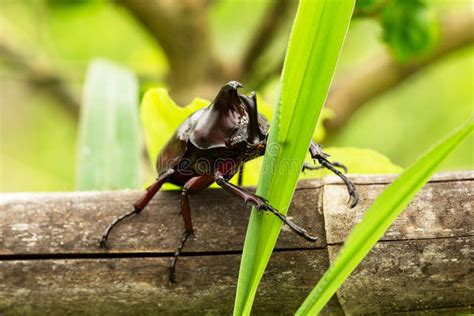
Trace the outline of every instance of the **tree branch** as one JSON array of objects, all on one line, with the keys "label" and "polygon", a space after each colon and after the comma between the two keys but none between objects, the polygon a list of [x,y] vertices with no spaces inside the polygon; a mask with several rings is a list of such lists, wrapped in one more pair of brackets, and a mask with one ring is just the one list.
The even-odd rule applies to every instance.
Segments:
[{"label": "tree branch", "polygon": [[149,1],[145,0],[117,0],[117,2],[125,8],[145,27],[161,46],[167,56],[171,70],[169,80],[171,91],[179,102],[184,102],[199,94],[204,97],[212,96],[215,91],[214,82],[220,82],[222,77],[221,67],[213,53],[208,23],[208,1],[204,0],[171,1],[165,0]]},{"label": "tree branch", "polygon": [[5,43],[0,43],[0,59],[6,60],[10,66],[23,73],[27,80],[33,87],[41,89],[49,93],[54,98],[58,100],[60,104],[63,104],[73,117],[77,118],[79,115],[80,104],[76,97],[70,92],[62,76],[49,69],[40,66],[31,59],[24,56],[13,48]]},{"label": "tree branch", "polygon": [[370,60],[371,61],[347,74],[345,74],[334,81],[326,101],[326,106],[334,110],[336,115],[325,123],[328,130],[328,137],[332,137],[348,120],[352,115],[366,103],[398,85],[411,76],[437,61],[452,52],[467,46],[474,42],[474,10],[463,10],[441,18],[441,40],[438,47],[434,52],[427,56],[418,60],[405,64],[398,64],[388,53]]}]

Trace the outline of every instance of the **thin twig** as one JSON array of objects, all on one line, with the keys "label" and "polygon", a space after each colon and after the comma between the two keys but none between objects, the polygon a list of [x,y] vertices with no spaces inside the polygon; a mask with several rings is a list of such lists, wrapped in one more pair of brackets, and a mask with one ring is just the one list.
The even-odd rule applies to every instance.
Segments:
[{"label": "thin twig", "polygon": [[251,72],[258,58],[262,54],[272,41],[277,33],[279,27],[283,21],[290,6],[290,0],[276,0],[271,8],[269,8],[268,13],[264,16],[260,25],[256,31],[244,56],[242,62],[241,71],[249,77],[248,73]]}]

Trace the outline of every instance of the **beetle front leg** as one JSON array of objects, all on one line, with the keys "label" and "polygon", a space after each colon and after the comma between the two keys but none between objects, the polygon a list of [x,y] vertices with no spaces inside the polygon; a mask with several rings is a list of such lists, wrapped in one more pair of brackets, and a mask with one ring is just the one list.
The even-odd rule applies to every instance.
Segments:
[{"label": "beetle front leg", "polygon": [[[315,170],[319,170],[325,168],[323,165],[311,165],[310,163],[304,162],[302,169],[303,173],[306,170],[310,170],[314,171]],[[331,164],[335,167],[342,169],[345,172],[343,173],[347,173],[348,170],[346,166],[338,162],[331,162]]]},{"label": "beetle front leg", "polygon": [[163,184],[167,181],[169,176],[174,173],[174,169],[170,169],[159,176],[157,180],[150,186],[147,189],[144,195],[138,200],[133,204],[133,210],[122,215],[114,220],[106,229],[101,238],[100,243],[100,248],[106,249],[108,237],[113,228],[122,221],[127,218],[135,214],[139,214],[146,206],[154,196],[159,190]]},{"label": "beetle front leg", "polygon": [[258,210],[268,211],[272,213],[276,216],[284,223],[289,226],[292,230],[300,236],[308,240],[313,242],[317,240],[317,238],[312,236],[307,233],[307,231],[290,220],[284,215],[270,205],[264,198],[249,192],[233,184],[228,182],[223,176],[224,175],[218,173],[216,176],[216,183],[228,192],[233,194],[243,199],[246,203],[254,205]]},{"label": "beetle front leg", "polygon": [[[327,159],[330,156],[322,151],[321,146],[311,141],[310,145],[309,150],[313,159],[318,161],[321,166],[318,166],[312,169],[311,168],[307,168],[312,170],[319,169],[322,167],[326,168],[330,170],[340,178],[345,184],[348,190],[350,197],[349,203],[351,208],[355,207],[358,203],[359,197],[354,185],[349,178],[348,178],[342,173],[335,168],[338,167],[344,169],[347,173],[347,168],[343,165],[336,162],[332,162]],[[303,166],[303,171],[305,168],[305,166]]]}]

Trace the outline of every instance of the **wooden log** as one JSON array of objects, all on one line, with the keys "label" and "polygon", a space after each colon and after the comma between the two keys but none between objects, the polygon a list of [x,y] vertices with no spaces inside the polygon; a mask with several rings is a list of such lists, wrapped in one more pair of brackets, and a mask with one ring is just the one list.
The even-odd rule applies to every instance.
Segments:
[{"label": "wooden log", "polygon": [[[0,255],[15,254],[104,253],[98,246],[99,240],[105,228],[117,217],[130,210],[132,203],[144,193],[140,191],[114,191],[108,192],[19,193],[5,194],[0,199],[0,221],[3,225],[0,248]],[[244,241],[250,210],[242,201],[220,189],[208,189],[191,196],[190,200],[195,236],[186,246],[186,252],[207,252],[240,251]],[[110,246],[109,253],[134,253],[138,252],[173,253],[181,238],[183,227],[183,221],[180,215],[180,193],[167,191],[158,193],[155,199],[137,216],[128,219],[114,229],[110,236]],[[320,248],[326,245],[323,224],[323,217],[318,208],[321,191],[321,181],[308,181],[298,187],[291,205],[290,218],[308,228],[319,240],[315,243],[307,243],[284,226],[277,249],[310,248]]]},{"label": "wooden log", "polygon": [[[161,192],[142,213],[123,222],[111,235],[110,250],[104,251],[98,248],[99,237],[108,223],[130,207],[130,203],[142,194],[136,191],[2,194],[0,200],[0,313],[9,314],[164,314],[229,314],[232,310],[241,251],[250,211],[240,201],[220,190],[210,189],[191,196],[191,204],[196,235],[186,246],[184,255],[178,262],[178,284],[168,284],[167,267],[181,234],[182,220],[179,216],[179,193]],[[326,307],[325,314],[403,313],[428,309],[430,313],[465,310],[474,304],[473,273],[471,267],[474,172],[467,171],[437,174],[418,195]],[[308,243],[284,228],[258,291],[253,311],[257,314],[293,314],[334,258],[350,230],[373,200],[394,177],[390,176],[353,176],[353,180],[361,197],[359,206],[348,209],[346,189],[336,177],[299,182],[289,212],[292,219],[320,238],[316,244]]]},{"label": "wooden log", "polygon": [[[167,279],[168,275],[169,257],[119,258],[95,259],[26,260],[0,261],[0,268],[3,272],[3,279],[0,285],[0,310],[7,314],[34,314],[39,313],[47,315],[82,314],[107,315],[199,315],[204,314],[231,315],[241,255],[204,255],[181,258],[179,262],[178,284],[170,284]],[[327,253],[322,248],[299,252],[293,251],[275,253],[256,298],[254,312],[258,314],[274,314],[291,315],[303,301],[308,292],[321,276],[328,265]],[[333,312],[340,311],[337,301],[333,300],[327,310]]]},{"label": "wooden log", "polygon": [[[398,218],[382,238],[382,240],[400,240],[450,237],[474,235],[473,216],[474,186],[473,188],[474,171],[443,173],[437,175],[426,185]],[[365,211],[390,182],[395,178],[391,176],[380,177],[375,176],[359,178],[357,182],[357,190],[360,197],[358,205],[348,212],[346,204],[341,203],[341,197],[346,193],[346,189],[338,183],[327,183],[324,189],[323,206],[327,243],[332,244],[339,244],[344,242],[355,223],[360,222]]]},{"label": "wooden log", "polygon": [[[340,303],[347,314],[355,315],[375,313],[388,314],[394,311],[406,311],[431,310],[444,307],[471,306],[474,302],[474,273],[472,273],[472,237],[443,238],[406,240],[397,242],[380,242],[376,246],[352,274],[339,290],[337,294]],[[329,253],[332,262],[341,246],[329,246]]]}]

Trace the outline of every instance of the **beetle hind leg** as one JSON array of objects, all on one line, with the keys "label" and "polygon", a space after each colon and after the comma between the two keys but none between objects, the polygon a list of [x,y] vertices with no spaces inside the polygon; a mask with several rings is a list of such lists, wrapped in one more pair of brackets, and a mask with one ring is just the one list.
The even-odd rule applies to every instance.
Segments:
[{"label": "beetle hind leg", "polygon": [[[315,170],[319,170],[325,168],[323,165],[312,165],[306,162],[303,165],[302,169],[303,173],[305,170],[310,170],[314,171]],[[345,172],[343,173],[347,173],[348,170],[346,166],[345,165],[338,162],[330,162],[332,166],[342,169]]]}]

